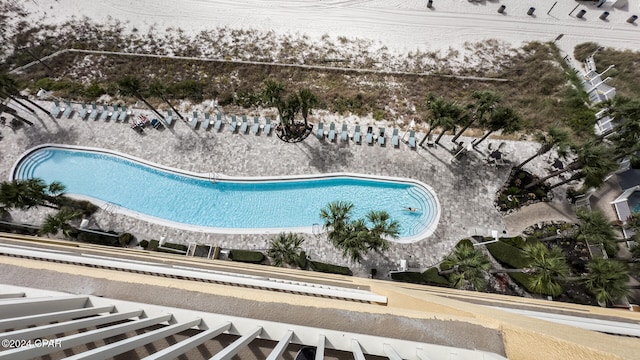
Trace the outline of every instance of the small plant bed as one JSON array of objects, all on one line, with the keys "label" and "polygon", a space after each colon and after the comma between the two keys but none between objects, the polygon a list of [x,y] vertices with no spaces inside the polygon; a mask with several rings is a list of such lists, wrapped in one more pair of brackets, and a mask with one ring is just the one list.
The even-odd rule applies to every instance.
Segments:
[{"label": "small plant bed", "polygon": [[519,169],[513,169],[505,185],[500,190],[495,204],[498,210],[504,213],[509,213],[521,207],[544,201],[549,201],[549,188],[546,184],[542,183],[527,189],[526,186],[537,180],[537,177],[526,171]]}]

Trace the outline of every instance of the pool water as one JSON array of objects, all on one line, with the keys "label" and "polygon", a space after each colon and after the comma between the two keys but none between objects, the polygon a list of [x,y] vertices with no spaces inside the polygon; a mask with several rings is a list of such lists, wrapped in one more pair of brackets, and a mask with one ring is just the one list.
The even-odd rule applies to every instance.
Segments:
[{"label": "pool water", "polygon": [[[41,178],[46,182],[59,181],[66,186],[68,194],[77,194],[113,204],[133,212],[175,223],[220,230],[231,229],[246,233],[259,233],[269,229],[275,230],[302,228],[311,228],[316,224],[323,224],[318,213],[329,203],[337,200],[348,201],[354,204],[353,218],[363,217],[371,210],[386,210],[394,220],[400,221],[400,238],[423,235],[434,230],[440,215],[438,202],[431,190],[414,182],[383,181],[375,179],[344,176],[333,176],[328,178],[251,180],[245,178],[233,180],[211,178],[208,174],[197,175],[170,169],[105,152],[51,147],[44,147],[31,152],[18,163],[14,171],[14,179]],[[405,207],[418,208],[417,212],[406,211]]]}]

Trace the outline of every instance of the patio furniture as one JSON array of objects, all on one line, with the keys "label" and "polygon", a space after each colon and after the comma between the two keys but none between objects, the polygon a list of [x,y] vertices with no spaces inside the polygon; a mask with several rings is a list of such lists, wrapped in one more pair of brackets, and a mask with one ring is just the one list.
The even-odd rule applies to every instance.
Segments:
[{"label": "patio furniture", "polygon": [[243,116],[242,119],[242,123],[240,129],[240,133],[245,134],[247,133],[248,129],[248,121],[246,116]]},{"label": "patio furniture", "polygon": [[233,133],[235,133],[237,129],[237,122],[236,117],[237,116],[233,115],[231,117],[230,131]]},{"label": "patio furniture", "polygon": [[66,107],[62,116],[67,118],[71,118],[72,108],[69,100],[65,101],[66,105]]},{"label": "patio furniture", "polygon": [[266,123],[264,129],[263,128],[263,133],[268,136],[270,135],[271,131],[271,120],[268,116],[266,119]]},{"label": "patio furniture", "polygon": [[329,141],[333,142],[334,141],[336,137],[335,136],[335,123],[331,123],[330,126],[330,128],[328,136]]},{"label": "patio furniture", "polygon": [[110,113],[107,105],[103,105],[103,110],[102,114],[100,118],[102,120],[108,121],[111,114]]},{"label": "patio furniture", "polygon": [[372,126],[368,126],[367,132],[365,140],[367,144],[372,145],[373,145],[373,128]]},{"label": "patio furniture", "polygon": [[125,122],[126,121],[129,114],[128,110],[126,106],[122,106],[121,109],[120,115],[118,120],[121,122]]},{"label": "patio furniture", "polygon": [[190,127],[194,130],[195,130],[197,126],[199,121],[197,111],[195,111],[194,110],[192,119],[190,123]]},{"label": "patio furniture", "polygon": [[251,131],[254,135],[258,135],[259,130],[260,126],[259,119],[258,117],[254,117],[254,123],[252,127]]},{"label": "patio furniture", "polygon": [[342,125],[341,140],[344,142],[348,141],[348,131],[347,124],[344,124]]},{"label": "patio furniture", "polygon": [[392,145],[397,148],[398,146],[399,148],[399,141],[398,132],[399,132],[398,128],[394,128],[392,135]]},{"label": "patio furniture", "polygon": [[50,112],[51,115],[55,118],[57,118],[59,115],[61,111],[59,102],[56,100],[54,100],[54,104],[55,106]]},{"label": "patio furniture", "polygon": [[89,119],[97,120],[98,118],[99,110],[96,104],[94,103],[92,103],[92,108],[90,111]]},{"label": "patio furniture", "polygon": [[360,125],[356,125],[356,126],[354,134],[354,142],[358,144],[362,143],[361,142],[361,131],[360,133],[361,128]]},{"label": "patio furniture", "polygon": [[167,117],[165,119],[166,122],[169,127],[173,126],[174,120],[173,115],[171,110],[168,110],[167,113]]},{"label": "patio furniture", "polygon": [[381,128],[379,128],[379,133],[378,140],[377,140],[380,145],[381,146],[385,146],[385,128],[383,127]]},{"label": "patio furniture", "polygon": [[203,123],[201,127],[202,129],[207,130],[209,127],[211,123],[210,114],[207,112],[205,112],[205,118]]},{"label": "patio furniture", "polygon": [[81,108],[82,108],[79,114],[79,116],[83,121],[87,115],[87,110],[88,112],[87,105],[84,103],[82,103]]},{"label": "patio furniture", "polygon": [[409,135],[408,144],[410,148],[415,150],[416,148],[415,130],[411,130]]},{"label": "patio furniture", "polygon": [[318,125],[318,127],[316,135],[318,139],[323,139],[324,137],[324,133],[323,124],[321,121]]},{"label": "patio furniture", "polygon": [[222,123],[222,115],[219,111],[216,116],[216,120],[214,124],[214,129],[218,131],[220,130]]}]

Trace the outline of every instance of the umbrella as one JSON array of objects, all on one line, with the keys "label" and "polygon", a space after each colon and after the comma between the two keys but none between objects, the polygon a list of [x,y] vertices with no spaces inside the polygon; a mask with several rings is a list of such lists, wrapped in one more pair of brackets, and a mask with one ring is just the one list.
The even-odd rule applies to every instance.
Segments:
[{"label": "umbrella", "polygon": [[494,159],[498,160],[502,158],[502,153],[498,150],[494,150],[490,155],[490,157],[494,158]]}]

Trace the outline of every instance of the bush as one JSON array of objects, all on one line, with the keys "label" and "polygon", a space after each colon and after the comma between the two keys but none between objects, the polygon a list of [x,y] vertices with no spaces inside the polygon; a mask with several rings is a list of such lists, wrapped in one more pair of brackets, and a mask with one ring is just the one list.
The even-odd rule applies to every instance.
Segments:
[{"label": "bush", "polygon": [[496,260],[502,264],[512,268],[519,269],[527,267],[529,265],[529,261],[525,256],[523,251],[503,241],[499,241],[495,243],[486,244],[487,249]]},{"label": "bush", "polygon": [[155,251],[158,249],[159,245],[159,241],[157,240],[150,240],[149,244],[146,250]]},{"label": "bush", "polygon": [[140,241],[138,245],[142,247],[143,249],[147,249],[149,245],[149,241],[145,240],[141,240],[143,241]]},{"label": "bush", "polygon": [[423,277],[423,274],[418,272],[394,272],[392,273],[391,274],[391,279],[395,281],[396,281],[419,284],[424,284],[426,283]]},{"label": "bush", "polygon": [[111,246],[120,247],[121,245],[119,240],[119,236],[116,235],[100,234],[92,232],[88,232],[81,229],[77,229],[77,234],[76,239],[79,241],[86,242],[99,245]]},{"label": "bush", "polygon": [[162,244],[162,247],[169,248],[177,250],[186,252],[188,250],[188,246],[181,244],[170,243],[164,242],[166,243]]},{"label": "bush", "polygon": [[301,251],[298,256],[296,262],[296,264],[300,269],[307,270],[309,266],[306,253],[304,252],[306,251]]},{"label": "bush", "polygon": [[229,259],[236,261],[250,263],[257,263],[257,264],[261,263],[266,258],[262,252],[242,250],[231,250],[229,253]]},{"label": "bush", "polygon": [[120,244],[124,247],[127,247],[131,242],[131,241],[135,240],[135,238],[132,234],[128,233],[121,233],[123,234],[119,235],[119,240]]},{"label": "bush", "polygon": [[338,274],[351,276],[352,274],[351,270],[347,267],[330,264],[322,263],[321,262],[309,261],[310,268],[315,271],[326,273]]},{"label": "bush", "polygon": [[0,231],[19,234],[24,235],[38,235],[40,228],[37,226],[25,224],[17,224],[9,222],[0,221]]},{"label": "bush", "polygon": [[97,211],[98,207],[94,204],[88,201],[84,200],[76,200],[63,196],[58,199],[57,204],[61,207],[67,207],[73,210],[81,211],[84,216],[87,217],[93,215]]},{"label": "bush", "polygon": [[427,270],[422,273],[422,277],[425,283],[432,285],[442,285],[449,286],[450,282],[449,281],[446,277],[439,275],[439,271],[438,268],[434,267]]}]

